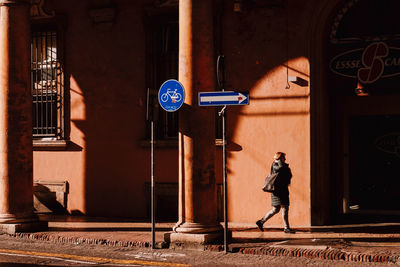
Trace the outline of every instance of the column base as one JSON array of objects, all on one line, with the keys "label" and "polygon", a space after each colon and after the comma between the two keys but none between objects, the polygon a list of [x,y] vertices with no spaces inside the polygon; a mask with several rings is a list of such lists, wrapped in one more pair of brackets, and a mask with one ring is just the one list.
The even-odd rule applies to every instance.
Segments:
[{"label": "column base", "polygon": [[212,224],[195,223],[189,222],[185,222],[184,224],[178,225],[174,227],[174,232],[180,233],[193,234],[205,234],[217,232],[223,232],[223,228],[220,223]]},{"label": "column base", "polygon": [[168,232],[164,234],[164,238],[165,242],[169,243],[169,248],[199,249],[204,249],[204,245],[213,244],[222,244],[224,236],[223,228],[220,224],[212,225],[207,225],[199,223],[185,223],[175,227],[173,232]]},{"label": "column base", "polygon": [[176,249],[197,249],[204,250],[204,246],[210,244],[223,244],[223,232],[205,233],[199,234],[185,233],[168,232],[164,234],[164,241],[169,243],[169,248]]},{"label": "column base", "polygon": [[11,235],[22,232],[33,232],[44,231],[48,229],[48,222],[44,221],[40,221],[39,220],[35,221],[24,222],[12,223],[0,223],[0,233],[10,234]]},{"label": "column base", "polygon": [[23,213],[19,214],[0,214],[0,233],[13,234],[20,232],[32,232],[43,231],[48,229],[48,221],[40,221],[37,215],[32,213]]},{"label": "column base", "polygon": [[26,212],[24,213],[16,213],[10,214],[12,213],[6,213],[0,214],[0,224],[9,223],[13,223],[15,224],[20,223],[24,223],[33,221],[37,221],[38,219],[37,215],[31,212]]}]

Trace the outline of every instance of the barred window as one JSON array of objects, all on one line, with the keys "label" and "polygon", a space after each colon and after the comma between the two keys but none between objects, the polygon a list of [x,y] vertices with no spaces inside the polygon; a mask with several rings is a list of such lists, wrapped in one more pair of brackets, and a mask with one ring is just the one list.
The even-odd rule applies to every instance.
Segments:
[{"label": "barred window", "polygon": [[[148,76],[147,83],[150,90],[150,105],[153,109],[149,111],[155,122],[156,128],[156,138],[165,140],[172,139],[176,139],[178,134],[178,112],[166,112],[158,105],[158,91],[160,87],[166,80],[173,79],[178,79],[178,37],[179,35],[177,14],[173,15],[156,17],[158,16],[151,17],[151,24],[149,28],[147,40],[148,55]],[[150,128],[148,123],[147,128],[147,136],[150,136]]]},{"label": "barred window", "polygon": [[63,139],[64,123],[63,124],[64,92],[64,83],[63,70],[60,59],[57,35],[56,31],[51,30],[49,31],[32,31],[31,54],[31,86],[33,102],[33,135],[34,139],[41,139],[58,140]]}]

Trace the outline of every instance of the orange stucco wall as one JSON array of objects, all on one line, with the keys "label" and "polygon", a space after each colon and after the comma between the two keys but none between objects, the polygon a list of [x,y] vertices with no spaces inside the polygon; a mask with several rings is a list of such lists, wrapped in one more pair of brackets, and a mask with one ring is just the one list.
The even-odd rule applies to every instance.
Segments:
[{"label": "orange stucco wall", "polygon": [[[250,106],[228,108],[228,137],[232,142],[230,150],[228,147],[229,220],[233,222],[252,223],[261,218],[271,207],[270,194],[260,191],[265,177],[269,171],[274,153],[280,151],[287,152],[287,160],[293,172],[293,177],[290,189],[290,220],[293,225],[311,225],[310,175],[310,90],[309,86],[310,66],[305,35],[307,31],[307,8],[298,6],[297,1],[290,1],[288,8],[269,6],[257,9],[244,9],[242,13],[231,13],[227,4],[222,34],[230,42],[224,40],[224,49],[227,65],[227,90],[248,90],[250,94]],[[288,76],[298,76],[308,82],[302,86],[287,82]],[[267,224],[271,225],[282,225],[282,219],[280,215],[272,218]]]},{"label": "orange stucco wall", "polygon": [[[66,1],[53,1],[52,7],[56,12],[67,16],[65,60],[68,85],[70,89],[70,134],[71,144],[66,151],[34,151],[34,180],[69,181],[68,210],[91,215],[144,218],[146,214],[144,184],[150,181],[150,150],[141,146],[140,142],[145,136],[144,120],[145,116],[145,27],[143,18],[144,8],[149,1],[115,1],[118,11],[111,31],[99,31],[94,28],[88,13],[90,6],[89,1],[72,0]],[[270,207],[270,196],[260,190],[276,151],[285,151],[294,177],[290,189],[291,198],[290,219],[293,225],[310,225],[311,220],[310,175],[310,67],[307,35],[309,31],[307,19],[313,12],[311,4],[292,0],[288,10],[283,6],[268,6],[246,10],[241,13],[233,13],[233,1],[225,1],[220,34],[220,50],[225,54],[227,83],[225,90],[248,91],[251,97],[249,106],[227,108],[228,162],[229,222],[252,223],[263,216]],[[178,182],[178,148],[156,150],[156,179],[160,182]],[[308,82],[304,87],[290,82],[290,88],[286,89],[288,75],[300,77]],[[220,154],[217,158],[217,181],[221,183],[220,158]],[[267,223],[273,225],[281,225],[281,216],[277,216]]]},{"label": "orange stucco wall", "polygon": [[[144,218],[146,213],[145,206],[144,183],[150,181],[150,149],[141,146],[140,141],[145,138],[145,97],[146,93],[145,76],[145,46],[143,12],[144,1],[118,1],[118,14],[111,29],[107,30],[95,29],[88,13],[91,7],[87,1],[58,1],[52,6],[57,13],[66,17],[65,36],[65,57],[66,83],[70,89],[70,143],[67,151],[34,151],[34,180],[51,181],[68,181],[70,188],[68,198],[68,211],[93,215]],[[177,182],[176,174],[177,164],[177,150],[162,149],[156,152],[157,164],[156,174],[158,182],[172,181]]]},{"label": "orange stucco wall", "polygon": [[[265,75],[251,90],[251,104],[237,111],[232,111],[233,115],[228,118],[237,122],[233,124],[230,120],[229,135],[234,146],[239,147],[239,151],[230,151],[228,155],[229,183],[229,195],[230,199],[229,212],[231,220],[237,222],[251,222],[263,216],[270,208],[270,194],[262,192],[260,188],[267,173],[269,172],[273,154],[277,151],[283,151],[287,153],[287,160],[293,172],[292,183],[290,187],[291,205],[290,219],[297,224],[304,225],[309,223],[310,213],[310,180],[309,147],[310,143],[309,120],[309,98],[308,88],[301,87],[292,84],[290,89],[285,89],[286,83],[284,76],[278,74],[287,72],[283,66],[275,71]],[[271,220],[271,224],[281,224],[281,217],[277,216]],[[298,60],[307,68],[307,59]]]}]

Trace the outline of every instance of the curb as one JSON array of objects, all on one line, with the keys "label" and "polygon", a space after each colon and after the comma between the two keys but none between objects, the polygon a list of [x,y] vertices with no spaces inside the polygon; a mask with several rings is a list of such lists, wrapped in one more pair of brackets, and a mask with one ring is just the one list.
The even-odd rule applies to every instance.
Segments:
[{"label": "curb", "polygon": [[[336,260],[350,262],[366,262],[389,263],[396,263],[400,262],[400,256],[396,256],[387,254],[361,253],[357,252],[347,252],[336,248],[318,249],[289,248],[275,247],[248,247],[244,248],[237,247],[231,249],[231,253],[239,253],[251,255],[285,256],[294,257],[305,257],[311,259]],[[117,247],[148,248],[151,248],[151,242],[143,241],[124,241],[105,239],[97,239],[77,237],[65,237],[43,233],[16,233],[16,234],[9,235],[16,238],[43,241],[47,241],[57,243],[73,244],[77,245],[81,244],[102,245]],[[205,245],[203,250],[207,251],[220,252],[224,251],[224,245]],[[160,242],[156,242],[155,248],[169,249],[169,243],[162,241]]]}]

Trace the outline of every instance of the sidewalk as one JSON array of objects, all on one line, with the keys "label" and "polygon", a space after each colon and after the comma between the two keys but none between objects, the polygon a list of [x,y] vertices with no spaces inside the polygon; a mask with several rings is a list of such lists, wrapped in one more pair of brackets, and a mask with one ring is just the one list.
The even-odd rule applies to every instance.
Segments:
[{"label": "sidewalk", "polygon": [[[286,234],[280,229],[275,228],[267,229],[263,232],[259,231],[256,227],[230,226],[232,233],[232,240],[229,245],[229,251],[236,253],[264,255],[301,257],[363,262],[393,262],[400,265],[400,223],[352,225],[303,228],[297,228],[295,234]],[[46,217],[49,221],[49,230],[45,232],[31,233],[19,233],[14,236],[18,238],[23,238],[48,241],[57,243],[92,244],[127,247],[151,247],[151,224],[143,222],[115,221],[102,219],[79,217]],[[155,239],[157,248],[168,248],[168,244],[164,242],[164,233],[171,231],[175,223],[156,223]],[[206,245],[204,250],[223,251],[223,245]]]}]

